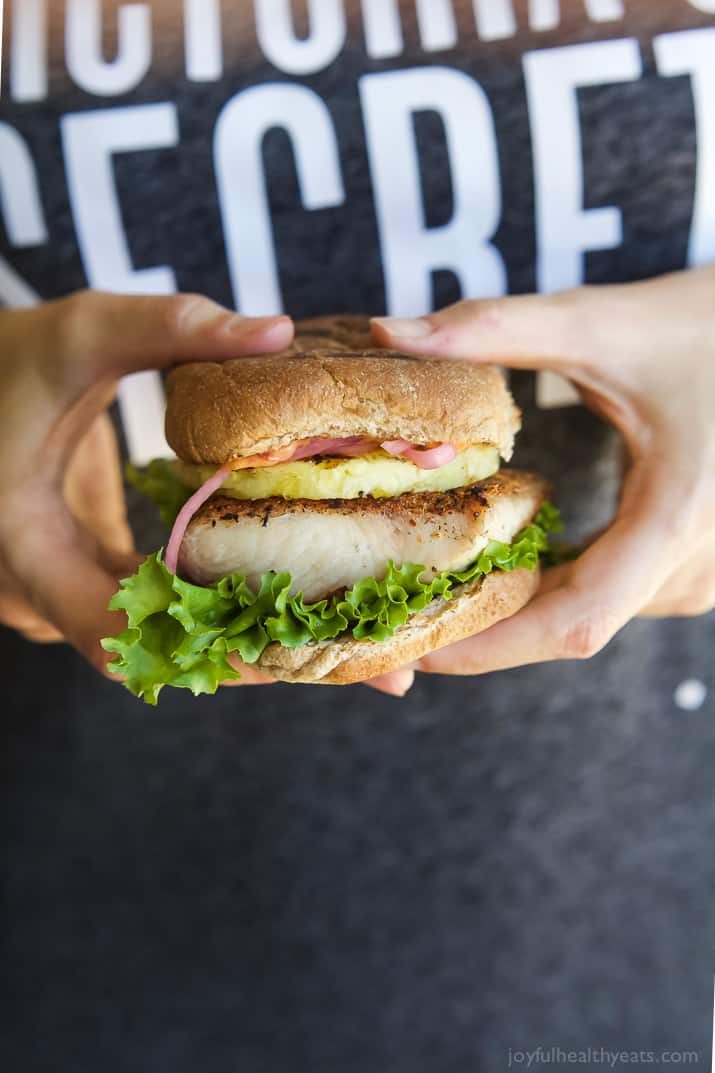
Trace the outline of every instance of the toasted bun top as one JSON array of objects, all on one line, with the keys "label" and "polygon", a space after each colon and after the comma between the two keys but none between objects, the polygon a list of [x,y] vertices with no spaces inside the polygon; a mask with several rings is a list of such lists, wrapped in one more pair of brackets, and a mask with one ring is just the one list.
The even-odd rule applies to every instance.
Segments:
[{"label": "toasted bun top", "polygon": [[372,346],[367,316],[320,317],[298,324],[294,345],[276,354],[251,356],[219,363],[188,363],[173,369],[167,380],[166,436],[171,447],[185,462],[219,464],[229,459],[276,449],[295,440],[319,436],[338,437],[361,435],[382,439],[402,438],[421,444],[436,442],[479,443],[495,445],[508,460],[521,419],[499,368],[410,356]]}]

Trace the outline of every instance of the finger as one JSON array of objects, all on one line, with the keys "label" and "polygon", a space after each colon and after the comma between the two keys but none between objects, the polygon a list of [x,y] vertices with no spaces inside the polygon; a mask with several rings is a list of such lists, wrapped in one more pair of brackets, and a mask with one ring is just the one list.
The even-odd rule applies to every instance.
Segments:
[{"label": "finger", "polygon": [[706,614],[715,609],[715,568],[712,561],[712,554],[709,548],[704,549],[675,571],[662,587],[656,592],[652,599],[639,613],[644,617],[688,617]]},{"label": "finger", "polygon": [[101,650],[100,641],[102,637],[118,635],[126,626],[126,616],[121,612],[109,612],[108,605],[117,588],[117,578],[95,558],[96,540],[77,525],[60,496],[41,478],[27,488],[25,497],[14,513],[16,520],[12,527],[6,518],[2,539],[8,574],[36,615],[48,622],[86,657],[95,667],[104,673],[111,655]]},{"label": "finger", "polygon": [[258,685],[262,685],[273,684],[276,680],[269,676],[262,673],[249,664],[244,663],[236,653],[230,653],[227,658],[230,664],[241,676],[240,680],[231,680],[222,684],[229,686]]},{"label": "finger", "polygon": [[414,683],[414,670],[407,668],[402,668],[367,680],[364,684],[376,690],[392,696],[401,697],[405,696]]},{"label": "finger", "polygon": [[65,499],[73,515],[81,525],[94,534],[102,545],[122,553],[130,553],[134,546],[133,537],[127,519],[120,454],[114,429],[108,414],[104,411],[93,421],[72,455],[65,475],[64,490]]},{"label": "finger", "polygon": [[54,561],[54,570],[40,568],[32,583],[33,603],[66,639],[99,671],[107,674],[106,665],[114,656],[103,651],[100,645],[100,638],[118,635],[127,625],[123,612],[109,612],[107,607],[117,588],[117,579],[73,545],[59,548]]},{"label": "finger", "polygon": [[572,570],[572,563],[567,563],[562,565],[543,569],[542,567],[538,591],[537,595],[542,596],[562,588],[567,582]]},{"label": "finger", "polygon": [[583,329],[578,330],[579,319],[574,310],[575,302],[566,300],[566,296],[525,295],[500,299],[462,301],[433,314],[416,318],[373,318],[371,322],[373,337],[380,345],[436,357],[458,358],[476,362],[498,362],[517,368],[553,368],[565,374],[576,376],[586,360],[583,350]]},{"label": "finger", "polygon": [[4,593],[0,599],[0,623],[9,628],[16,630],[29,640],[41,642],[51,642],[64,640],[62,636],[58,630],[40,616],[36,612],[27,601],[19,597]]},{"label": "finger", "polygon": [[241,671],[241,678],[238,680],[229,680],[221,683],[221,685],[226,687],[247,686],[258,686],[274,684],[275,679],[262,675],[258,672],[251,670],[245,672]]},{"label": "finger", "polygon": [[[673,490],[669,493],[656,480],[647,488],[629,478],[630,484],[621,509],[614,523],[604,535],[586,550],[576,562],[560,569],[555,579],[547,577],[546,589],[516,615],[496,624],[482,633],[424,657],[418,669],[439,673],[472,674],[549,660],[587,658],[599,651],[630,618],[634,617],[664,582],[676,562],[677,516],[673,506]],[[658,498],[658,489],[662,494],[662,503]]]},{"label": "finger", "polygon": [[62,634],[49,624],[42,624],[36,628],[24,629],[19,631],[25,639],[33,643],[45,644],[60,643],[66,640]]},{"label": "finger", "polygon": [[86,291],[44,306],[48,328],[55,333],[54,346],[48,350],[51,355],[64,354],[74,367],[79,365],[90,381],[98,375],[119,376],[147,369],[160,369],[185,361],[219,361],[249,353],[269,352],[289,345],[293,337],[293,323],[288,316],[256,317],[242,316],[201,295],[132,296]]},{"label": "finger", "polygon": [[[602,344],[600,334],[604,320],[608,323],[610,334],[620,337],[626,330],[629,322],[608,286],[588,289],[588,299],[584,299],[585,288],[552,295],[526,295],[486,300],[466,300],[427,316],[410,319],[392,318],[375,318],[371,321],[373,338],[380,345],[433,358],[461,359],[476,363],[498,363],[515,369],[550,370],[572,381],[587,406],[622,432],[631,456],[642,448],[643,434],[636,397],[624,378],[627,365],[619,360],[620,350]],[[631,361],[631,372],[638,370]]]},{"label": "finger", "polygon": [[[364,684],[381,692],[394,696],[404,696],[414,682],[414,671],[410,669],[400,669],[368,680]],[[225,683],[231,685],[268,684],[275,682],[277,680],[255,670],[241,661],[237,656],[231,654],[229,661],[233,667],[241,673],[241,681]]]},{"label": "finger", "polygon": [[104,545],[92,539],[90,533],[90,538],[84,546],[86,554],[90,555],[106,572],[118,582],[135,574],[147,557],[135,550],[125,552]]}]

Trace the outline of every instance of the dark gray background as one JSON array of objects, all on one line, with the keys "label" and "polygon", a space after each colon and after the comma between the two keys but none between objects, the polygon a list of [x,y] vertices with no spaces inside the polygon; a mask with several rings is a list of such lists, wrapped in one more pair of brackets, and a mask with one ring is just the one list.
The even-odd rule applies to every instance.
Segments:
[{"label": "dark gray background", "polygon": [[[0,1068],[23,1073],[501,1073],[512,1048],[698,1049],[698,1071],[709,1068],[715,938],[714,615],[700,620],[633,623],[592,662],[528,668],[473,680],[420,679],[407,700],[390,700],[363,687],[234,689],[198,701],[175,691],[154,712],[98,678],[65,648],[36,649],[5,630],[1,637],[5,859]],[[624,243],[585,260],[588,282],[628,280],[683,267],[693,202],[696,150],[692,95],[687,78],[656,78],[650,46],[652,34],[713,22],[679,0],[673,4],[629,3],[626,21],[595,27],[569,9],[569,32],[487,47],[474,38],[470,4],[460,6],[460,49],[434,58],[477,77],[490,99],[498,138],[505,211],[495,242],[505,257],[511,291],[533,289],[535,250],[530,142],[520,61],[522,48],[637,34],[646,71],[637,84],[586,89],[578,95],[584,143],[585,206],[617,205],[623,213]],[[406,53],[395,62],[370,64],[356,40],[330,69],[304,81],[322,95],[336,124],[349,202],[340,210],[301,212],[290,148],[280,131],[266,139],[265,158],[284,304],[296,316],[337,311],[384,311],[384,288],[355,78],[369,70],[428,63],[408,26]],[[118,157],[116,173],[133,264],[175,266],[180,286],[231,301],[210,156],[215,116],[232,93],[277,75],[256,53],[215,85],[199,86],[156,72],[122,103],[176,99],[182,138],[180,150]],[[618,474],[618,447],[598,423],[579,409],[544,414],[533,407],[533,379],[517,375],[514,389],[526,416],[517,461],[553,477],[573,531],[585,532],[608,516]],[[58,119],[64,112],[105,106],[53,74],[51,100],[32,107],[3,99],[3,116],[25,136],[38,166],[51,243],[41,249],[11,250],[0,228],[0,251],[45,298],[85,285],[61,162]],[[447,219],[451,196],[439,122],[428,113],[415,119],[430,226]],[[709,698],[697,713],[678,710],[672,692],[688,676],[706,682]],[[161,539],[133,500],[132,518],[145,551]],[[456,297],[454,277],[440,272],[435,278],[436,305]]]},{"label": "dark gray background", "polygon": [[[392,700],[364,688],[278,687],[230,690],[199,700],[175,693],[152,712],[112,685],[98,683],[78,658],[60,647],[38,651],[8,632],[3,633],[5,809],[8,831],[3,1068],[18,1073],[230,1073],[362,1073],[502,1071],[509,1050],[543,1046],[699,1049],[697,1071],[709,1069],[714,951],[715,721],[712,666],[715,618],[674,623],[635,622],[592,662],[543,666],[462,682],[423,677],[405,701]],[[702,676],[712,692],[700,712],[680,712],[671,699],[678,681],[689,675]]]}]

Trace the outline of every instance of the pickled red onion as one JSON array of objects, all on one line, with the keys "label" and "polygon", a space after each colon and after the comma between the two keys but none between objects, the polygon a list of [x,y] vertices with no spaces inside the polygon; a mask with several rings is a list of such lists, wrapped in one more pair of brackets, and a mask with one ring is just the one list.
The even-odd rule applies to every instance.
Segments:
[{"label": "pickled red onion", "polygon": [[307,459],[319,455],[329,455],[337,457],[358,457],[374,451],[381,447],[394,456],[404,456],[420,468],[427,469],[437,468],[456,458],[457,448],[450,444],[440,444],[432,448],[419,447],[409,441],[399,439],[382,443],[370,437],[353,436],[340,438],[317,437],[295,442],[278,449],[260,454],[236,458],[227,464],[230,471],[248,468],[261,468],[281,463]]},{"label": "pickled red onion", "polygon": [[405,458],[421,469],[427,470],[439,468],[454,460],[457,455],[457,448],[451,443],[442,443],[432,448],[426,448],[416,447],[408,441],[399,439],[391,441],[383,441],[380,446],[391,455]]},{"label": "pickled red onion", "polygon": [[361,436],[353,436],[341,438],[312,438],[298,445],[294,452],[290,457],[289,461],[295,461],[320,454],[325,454],[343,456],[355,456],[373,451],[377,446],[376,442]]},{"label": "pickled red onion", "polygon": [[381,442],[380,447],[392,456],[398,456],[402,454],[413,446],[410,442],[402,439]]},{"label": "pickled red onion", "polygon": [[292,459],[294,449],[292,445],[260,454],[248,456],[241,456],[231,460],[226,464],[230,472],[248,468],[262,468],[267,467]]},{"label": "pickled red onion", "polygon": [[187,528],[193,516],[210,497],[223,483],[230,471],[228,463],[222,467],[197,490],[187,501],[179,512],[173,526],[167,546],[164,558],[164,563],[171,574],[176,574],[179,550]]},{"label": "pickled red onion", "polygon": [[281,461],[295,461],[308,458],[320,454],[339,456],[355,457],[369,453],[381,447],[394,456],[403,456],[422,469],[438,468],[454,460],[457,454],[457,448],[451,444],[440,444],[432,448],[419,447],[408,441],[400,439],[381,443],[368,437],[355,436],[343,438],[315,438],[304,441],[297,446],[293,454]]},{"label": "pickled red onion", "polygon": [[360,437],[355,437],[361,441],[353,446],[348,445],[341,448],[339,452],[340,456],[353,457],[358,457],[365,454],[374,452],[379,449],[379,442],[374,440]]}]

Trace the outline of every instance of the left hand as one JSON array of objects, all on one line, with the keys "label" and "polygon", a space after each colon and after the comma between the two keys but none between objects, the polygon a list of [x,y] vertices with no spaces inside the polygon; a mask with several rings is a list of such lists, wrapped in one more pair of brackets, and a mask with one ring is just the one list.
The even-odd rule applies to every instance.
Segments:
[{"label": "left hand", "polygon": [[[119,450],[107,410],[121,376],[146,369],[165,369],[180,361],[215,361],[282,349],[293,339],[293,326],[288,317],[244,318],[200,295],[128,296],[86,291],[30,309],[0,311],[0,580],[0,624],[12,627],[34,642],[69,641],[103,674],[110,656],[100,648],[100,637],[121,632],[124,616],[106,609],[120,578],[132,574],[143,557],[137,554],[127,520]],[[367,683],[386,694],[403,695],[413,682],[413,671],[398,670]],[[239,664],[240,685],[263,684],[272,680],[255,669]]]},{"label": "left hand", "polygon": [[626,622],[636,615],[698,615],[715,608],[715,266],[624,286],[589,287],[550,296],[531,295],[480,301],[464,301],[431,316],[405,321],[383,318],[372,323],[376,343],[406,352],[484,363],[497,362],[514,368],[554,370],[572,380],[586,405],[621,431],[631,463],[624,479],[618,511],[609,528],[572,563],[545,572],[539,593],[525,609],[478,635],[424,657],[416,666],[421,670],[454,674],[478,673],[552,659],[587,658],[599,651]]},{"label": "left hand", "polygon": [[[0,464],[0,622],[36,641],[69,640],[98,670],[105,672],[108,658],[98,640],[121,629],[121,616],[106,609],[120,577],[133,573],[139,561],[127,522],[119,452],[108,412],[120,376],[148,368],[162,369],[180,360],[219,360],[258,350],[280,349],[292,340],[293,327],[288,318],[244,319],[200,296],[125,296],[86,291],[30,309],[0,311]],[[246,680],[258,677],[252,669]]]}]

